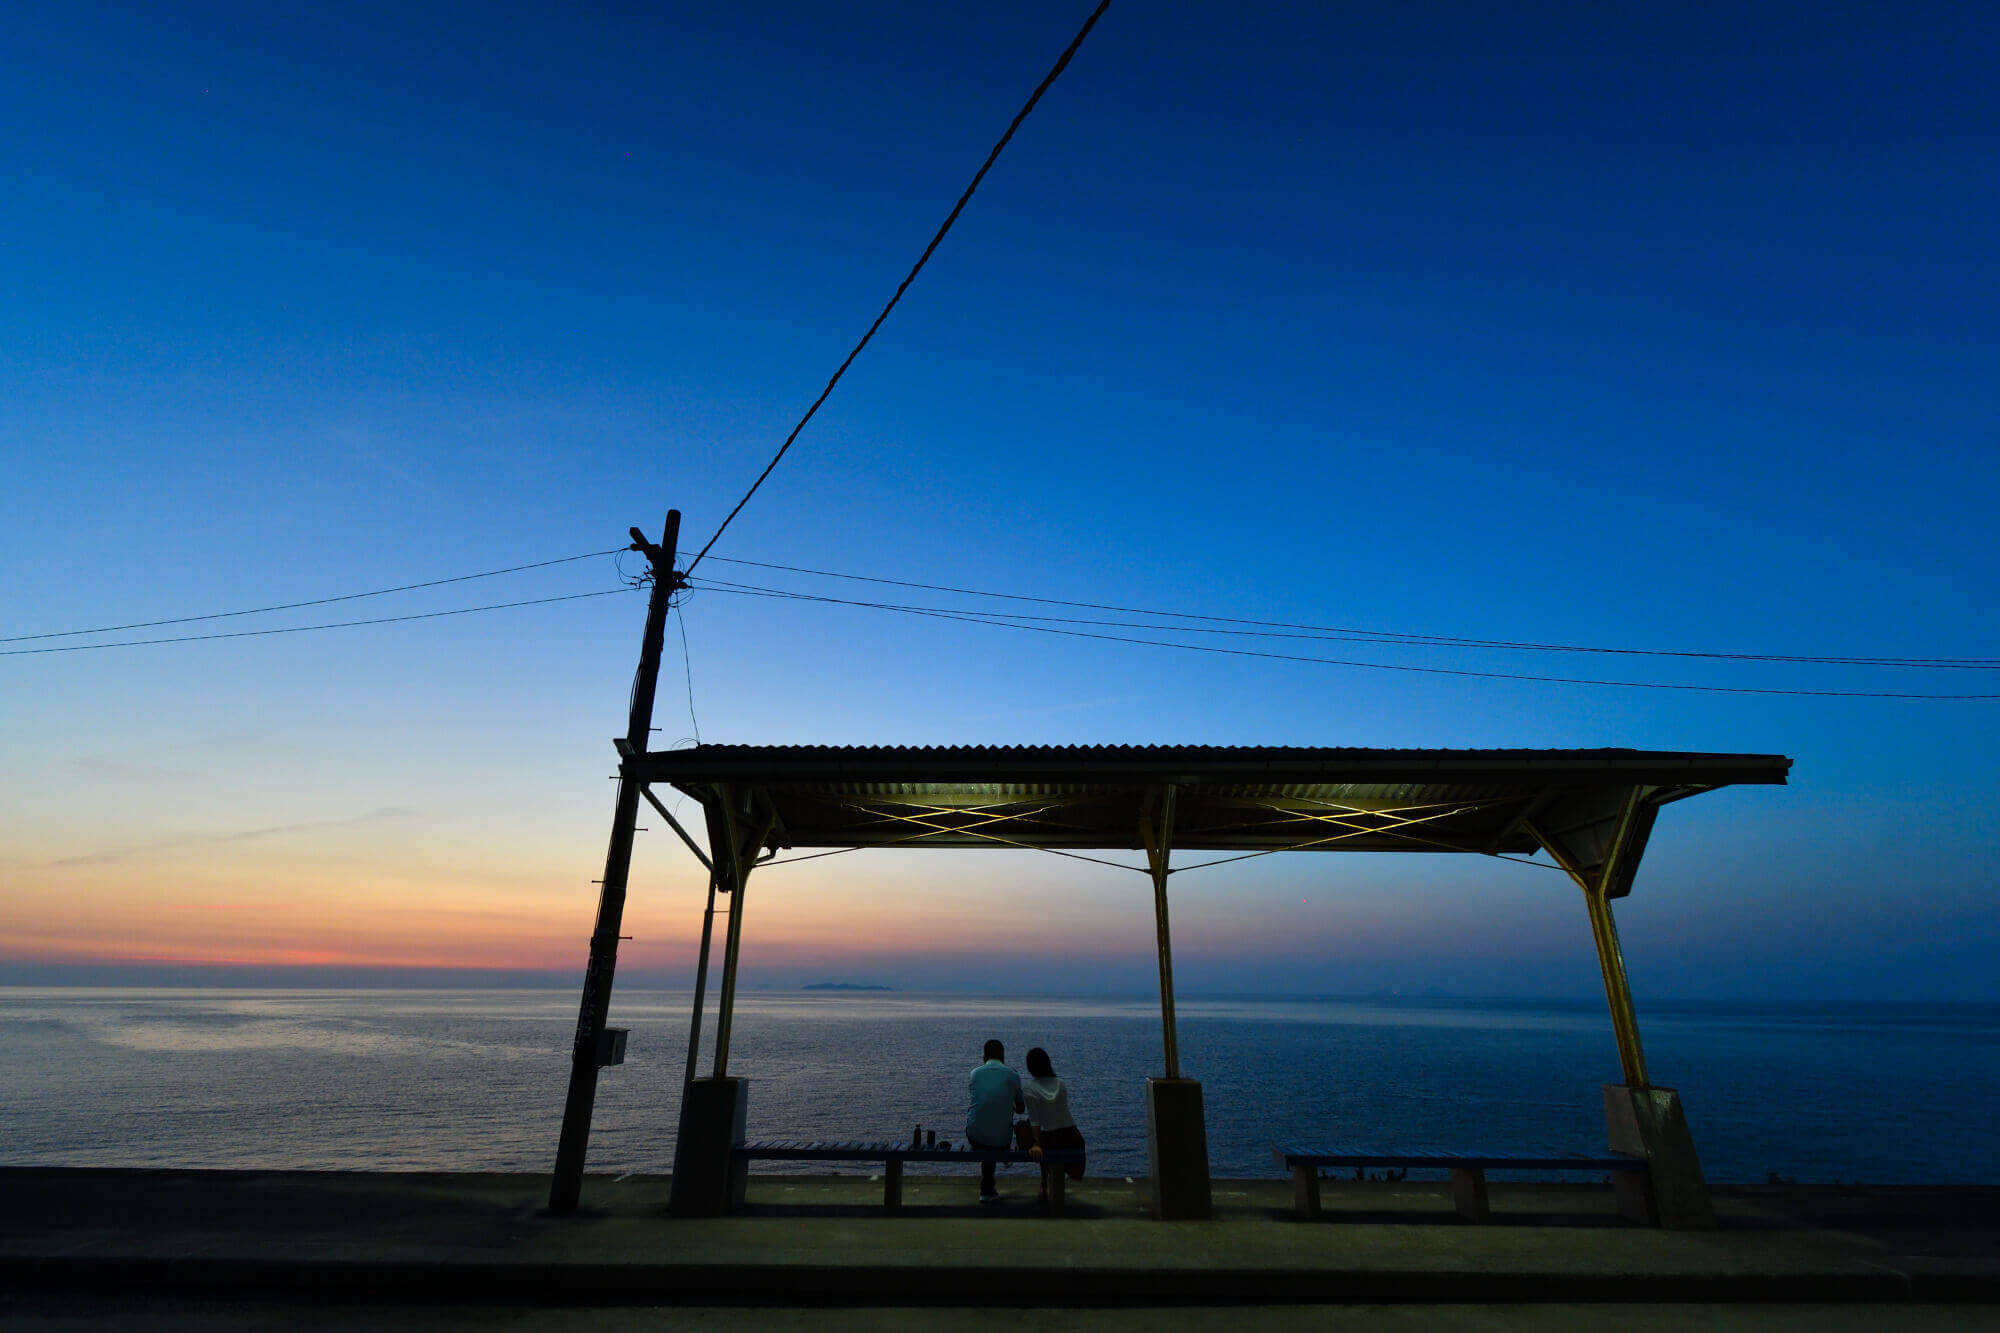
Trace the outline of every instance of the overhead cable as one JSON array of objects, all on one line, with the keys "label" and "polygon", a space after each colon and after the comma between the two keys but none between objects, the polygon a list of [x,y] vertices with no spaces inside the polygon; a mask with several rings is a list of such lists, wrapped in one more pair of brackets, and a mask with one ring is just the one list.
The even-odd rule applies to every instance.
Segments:
[{"label": "overhead cable", "polygon": [[[1169,648],[1210,654],[1458,677],[1708,693],[1841,698],[1868,698],[1946,701],[1987,701],[2000,699],[2000,693],[1958,694],[1907,692],[1795,689],[1569,677],[1340,659],[1127,636],[1003,618],[997,613],[960,611],[834,597],[705,581],[700,587],[722,593],[850,606],[1056,635]],[[1174,632],[1173,627],[1161,626],[1159,632]]]},{"label": "overhead cable", "polygon": [[339,622],[159,638],[65,645],[37,648],[0,650],[0,656],[61,653],[125,647],[255,637],[443,618],[482,612],[571,601],[629,593],[637,590],[629,586],[610,589],[422,613]]},{"label": "overhead cable", "polygon": [[[1923,667],[1946,665],[1974,669],[1996,669],[1972,660],[1949,662],[1915,659],[1847,658],[1660,652],[1630,649],[1570,648],[1440,636],[1419,637],[1332,628],[1264,629],[1219,628],[1206,625],[1162,625],[1154,622],[1040,615],[1022,612],[946,607],[908,607],[904,609],[989,617],[1011,621],[1040,621],[1062,624],[1239,637],[1372,644],[1402,647],[1457,647],[1502,650],[1537,648],[1548,651],[1602,652],[1760,662]],[[704,585],[720,591],[741,590],[774,593],[788,591],[710,579]],[[1129,614],[1165,617],[1188,613],[1135,610]],[[1281,622],[1234,621],[1239,624],[1276,624]],[[1229,620],[1223,617],[1193,617],[1205,620]]]},{"label": "overhead cable", "polygon": [[678,607],[681,613],[677,620],[683,649],[684,677],[689,715],[694,739],[698,746],[701,742],[698,720],[696,716],[691,673],[691,658],[688,646],[685,605]]},{"label": "overhead cable", "polygon": [[1047,90],[1062,73],[1111,1],[1100,2],[1000,137],[940,227],[873,323],[829,379],[824,389],[792,429],[776,453],[690,563],[686,571],[691,573],[776,467],[848,369],[876,333],[947,234],[1005,147]]},{"label": "overhead cable", "polygon": [[[1951,669],[2000,670],[2000,659],[1733,653],[1708,651],[1649,649],[1503,640],[1273,621],[1144,608],[951,586],[721,556],[712,558],[723,563],[896,587],[1082,609],[1300,632],[1306,637],[1324,637],[1356,642],[1464,647],[1519,651],[1587,653],[1729,661]],[[1274,634],[1264,637],[1300,637]]]},{"label": "overhead cable", "polygon": [[[261,614],[374,597],[500,576],[619,553],[627,548],[619,547],[477,573],[430,580],[387,588],[246,609],[100,627],[0,637],[0,643],[13,643],[123,631]],[[137,642],[174,642],[182,639],[162,639]],[[189,636],[194,637],[229,637],[225,636]]]}]

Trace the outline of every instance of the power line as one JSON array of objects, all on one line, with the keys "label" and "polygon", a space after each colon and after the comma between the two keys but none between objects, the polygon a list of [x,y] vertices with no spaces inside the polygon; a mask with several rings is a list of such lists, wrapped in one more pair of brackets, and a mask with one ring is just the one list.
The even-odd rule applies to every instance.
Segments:
[{"label": "power line", "polygon": [[[13,643],[123,631],[261,614],[368,598],[521,572],[619,553],[625,549],[620,547],[459,576],[436,579],[369,591],[238,610],[92,628],[0,637],[0,643]],[[135,642],[178,642],[186,639],[161,639]],[[374,621],[359,621],[354,624],[383,623]],[[223,635],[190,637],[232,637]]]},{"label": "power line", "polygon": [[[724,563],[875,584],[1064,607],[1261,628],[1218,629],[941,607],[837,598],[707,579],[701,585],[718,592],[819,602],[1151,646],[1374,669],[1524,681],[1709,692],[1824,697],[1984,701],[2000,695],[1734,687],[1569,677],[1418,666],[1233,649],[1057,628],[1061,626],[1138,629],[1157,632],[1218,634],[1414,646],[1593,653],[1730,661],[1952,669],[1994,669],[2000,662],[1990,659],[1854,657],[1657,650],[1490,640],[1458,636],[1422,635],[1180,612],[933,584],[729,557],[714,557]],[[371,597],[492,577],[622,553],[621,547],[363,592],[233,611],[0,639],[2,644],[243,616]],[[625,588],[423,613],[271,629],[0,651],[0,657],[251,637],[431,619],[602,596]],[[694,726],[691,668],[683,624],[684,674]]]},{"label": "power line", "polygon": [[[1914,692],[1823,690],[1711,685],[1571,677],[1378,662],[1215,646],[1104,633],[1096,629],[1063,628],[1072,625],[1140,629],[1172,633],[1257,633],[1253,631],[1222,631],[1014,613],[945,608],[826,596],[710,579],[697,586],[722,593],[854,607],[1043,633],[1215,654],[1422,674],[1624,688],[1803,697],[1901,699],[1943,701],[1988,701],[2000,698],[2000,693],[1956,694]],[[635,591],[632,586],[431,612],[255,630],[33,648],[0,650],[0,656],[34,655],[137,646],[244,638],[436,619],[497,610],[581,600]],[[1834,659],[1713,654],[1741,660],[1883,664],[1896,659]],[[1487,641],[1434,641],[1374,639],[1395,646],[1508,646]],[[578,556],[404,587],[425,587],[585,558]],[[1099,605],[1020,595],[940,588],[946,591],[1086,607]],[[784,566],[767,566],[800,572],[920,587],[938,587]],[[684,666],[689,689],[690,717],[694,721],[690,665],[683,625]],[[374,595],[366,593],[293,605],[308,605]],[[1192,613],[1134,611],[1139,614],[1188,616]],[[1932,660],[1900,659],[1904,664],[1940,664]],[[1225,617],[1191,616],[1202,620],[1231,620]],[[763,562],[737,560],[730,562],[757,566]],[[1234,621],[1251,625],[1284,622]],[[216,617],[187,617],[170,623]]]},{"label": "power line", "polygon": [[677,619],[683,649],[684,675],[687,702],[694,739],[697,745],[702,744],[698,721],[696,717],[691,674],[691,659],[688,647],[684,601],[678,608],[680,614]]},{"label": "power line", "polygon": [[1102,0],[1010,123],[927,246],[873,323],[827,382],[823,390],[788,435],[774,456],[690,563],[686,572],[691,573],[776,467],[853,362],[872,339],[947,234],[1007,144],[1050,86],[1060,76],[1111,1]]},{"label": "power line", "polygon": [[[1145,621],[1115,620],[1042,615],[1020,612],[944,607],[914,607],[896,603],[904,609],[993,618],[996,622],[1041,621],[1062,624],[1239,637],[1287,639],[1317,642],[1356,643],[1403,647],[1461,647],[1510,650],[1521,646],[1502,642],[1438,637],[1417,638],[1355,631],[1323,631],[1295,632],[1290,630],[1218,628],[1205,625],[1162,625]],[[1842,665],[1889,665],[1886,659],[1837,659],[1726,654],[1660,653],[1665,656],[1706,657],[1767,662],[1815,662]],[[781,595],[789,591],[709,579],[704,585],[719,591],[747,591]],[[1603,649],[1573,649],[1577,651],[1617,652],[1648,656],[1647,650]],[[1187,613],[1136,611],[1131,614],[1162,616],[1183,615]],[[1909,660],[1897,664],[1930,666],[1936,664]],[[1977,664],[1968,662],[1957,664],[1972,667]]]},{"label": "power line", "polygon": [[[950,586],[727,557],[713,557],[724,563],[874,584],[1063,607],[1303,632],[1303,636],[1272,634],[1263,637],[1324,637],[1353,642],[1482,648],[1516,651],[1566,652],[1750,662],[1950,669],[2000,669],[2000,659],[1764,654],[1632,648],[1500,640],[1273,621],[1144,608]],[[1167,626],[1137,626],[1141,628],[1173,629]]]},{"label": "power line", "polygon": [[632,587],[611,589],[415,614],[319,624],[148,639],[65,645],[0,651],[0,656],[61,653],[125,647],[254,637],[452,617],[481,612],[586,599],[632,592]]},{"label": "power line", "polygon": [[[1692,692],[1810,697],[1900,699],[1946,701],[1986,701],[2000,699],[2000,694],[1951,694],[1908,692],[1821,690],[1712,685],[1553,676],[1340,659],[1133,637],[1003,619],[992,613],[925,608],[903,604],[846,599],[742,585],[720,585],[708,580],[702,586],[717,592],[858,607],[1050,634],[1177,649],[1212,654],[1458,677]],[[1173,633],[1171,626],[1158,629]]]}]

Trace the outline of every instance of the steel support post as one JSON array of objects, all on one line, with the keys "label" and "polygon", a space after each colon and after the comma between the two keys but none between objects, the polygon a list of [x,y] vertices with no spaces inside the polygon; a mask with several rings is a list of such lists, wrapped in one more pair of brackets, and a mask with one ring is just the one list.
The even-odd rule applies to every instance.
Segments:
[{"label": "steel support post", "polygon": [[1151,790],[1141,807],[1139,832],[1147,853],[1153,885],[1166,1076],[1147,1080],[1146,1096],[1149,1181],[1154,1215],[1161,1220],[1191,1220],[1212,1217],[1212,1195],[1201,1084],[1181,1074],[1175,1008],[1167,886],[1175,816],[1176,788],[1169,784]]},{"label": "steel support post", "polygon": [[[723,827],[728,839],[729,858],[727,864],[733,886],[726,933],[712,1076],[718,1079],[726,1077],[732,1031],[744,906],[748,880],[756,858],[774,823],[768,817],[754,838],[746,841],[740,835],[739,815],[728,807],[738,798],[738,788],[725,788],[722,794]],[[750,815],[747,808],[741,815]]]},{"label": "steel support post", "polygon": [[[675,1216],[723,1216],[741,1203],[743,1173],[731,1150],[744,1139],[747,1112],[747,1088],[743,1080],[726,1077],[732,1025],[744,886],[755,858],[771,827],[768,821],[754,839],[746,842],[736,807],[747,794],[727,784],[717,784],[703,793],[712,871],[697,974],[688,1059],[676,1145],[669,1208]],[[727,893],[730,900],[724,945],[723,978],[718,1005],[713,1078],[697,1078],[700,1026],[711,953],[716,896]]]},{"label": "steel support post", "polygon": [[[621,772],[601,889],[573,1043],[572,1066],[549,1202],[549,1213],[560,1216],[574,1212],[579,1199],[600,1064],[599,1034],[606,1028],[642,783]],[[653,545],[635,528],[633,548],[645,553],[652,567],[653,581],[638,667],[632,688],[624,750],[643,753],[648,745],[665,624],[672,596],[681,583],[673,564],[680,522],[679,510],[669,510],[660,544]]]},{"label": "steel support post", "polygon": [[1646,1160],[1644,1177],[1621,1171],[1614,1182],[1621,1209],[1631,1219],[1678,1229],[1706,1229],[1716,1226],[1713,1206],[1678,1092],[1651,1085],[1611,905],[1614,890],[1630,881],[1650,829],[1654,809],[1645,803],[1650,789],[1636,786],[1626,793],[1610,838],[1593,872],[1581,865],[1559,841],[1529,822],[1523,825],[1583,890],[1625,1082],[1605,1085],[1603,1093],[1610,1148]]},{"label": "steel support post", "polygon": [[693,998],[685,1083],[692,1083],[697,1075],[700,1034],[710,957],[718,871],[711,867],[707,889],[707,901],[703,917]]},{"label": "steel support post", "polygon": [[1649,1083],[1629,982],[1608,894],[1625,867],[1626,858],[1632,854],[1635,827],[1646,790],[1636,786],[1627,793],[1604,857],[1594,874],[1586,871],[1559,843],[1532,823],[1524,825],[1583,891],[1624,1077],[1628,1085],[1638,1089]]},{"label": "steel support post", "polygon": [[1649,1082],[1634,1006],[1610,902],[1601,888],[1586,888],[1585,897],[1624,1077],[1627,1084],[1635,1088],[1647,1086]]},{"label": "steel support post", "polygon": [[733,1012],[736,987],[744,891],[740,882],[733,893],[726,932],[722,979],[718,1005],[718,1015],[712,1076],[719,1079],[726,1076],[733,1024]]},{"label": "steel support post", "polygon": [[1165,1078],[1181,1078],[1176,1024],[1167,885],[1176,789],[1166,785],[1148,803],[1157,808],[1157,816],[1142,813],[1141,832],[1146,849],[1153,886],[1165,1061]]}]

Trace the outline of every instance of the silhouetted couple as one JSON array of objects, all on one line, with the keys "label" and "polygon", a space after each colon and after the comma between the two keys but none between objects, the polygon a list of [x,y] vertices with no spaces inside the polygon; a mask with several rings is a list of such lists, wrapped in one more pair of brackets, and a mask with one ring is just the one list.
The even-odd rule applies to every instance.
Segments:
[{"label": "silhouetted couple", "polygon": [[[969,1080],[970,1104],[966,1121],[966,1140],[975,1148],[1007,1149],[1020,1144],[1039,1162],[1044,1149],[1073,1149],[1082,1153],[1086,1143],[1070,1113],[1067,1087],[1055,1073],[1047,1053],[1039,1047],[1030,1049],[1024,1060],[1030,1078],[1025,1082],[1006,1064],[1003,1043],[991,1039],[984,1044],[984,1062],[972,1071]],[[980,1196],[982,1203],[998,1202],[994,1160],[982,1161]],[[1082,1180],[1085,1166],[1079,1161],[1062,1166],[1042,1165],[1042,1199],[1047,1199],[1049,1171],[1065,1168],[1072,1179]],[[1016,1127],[1012,1116],[1023,1111],[1029,1118]]]}]

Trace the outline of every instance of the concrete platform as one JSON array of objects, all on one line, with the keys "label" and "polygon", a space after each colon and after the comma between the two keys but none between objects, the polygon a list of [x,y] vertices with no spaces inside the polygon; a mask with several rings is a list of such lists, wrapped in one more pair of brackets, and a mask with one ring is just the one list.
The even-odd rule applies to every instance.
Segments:
[{"label": "concrete platform", "polygon": [[909,1177],[902,1216],[880,1213],[881,1184],[861,1176],[753,1176],[745,1216],[679,1220],[668,1216],[666,1177],[588,1178],[579,1215],[559,1220],[543,1216],[544,1175],[217,1172],[0,1168],[0,1290],[81,1299],[132,1297],[318,1304],[1104,1307],[1572,1303],[2000,1303],[2000,1188],[1718,1187],[1718,1231],[1670,1232],[1635,1227],[1618,1218],[1608,1187],[1494,1182],[1492,1224],[1465,1223],[1451,1209],[1448,1184],[1327,1182],[1324,1221],[1294,1220],[1288,1181],[1213,1181],[1214,1219],[1163,1223],[1146,1216],[1146,1182],[1088,1180],[1072,1187],[1068,1218],[1036,1217],[1032,1176],[1003,1176],[1003,1204],[982,1208],[973,1177]]}]

